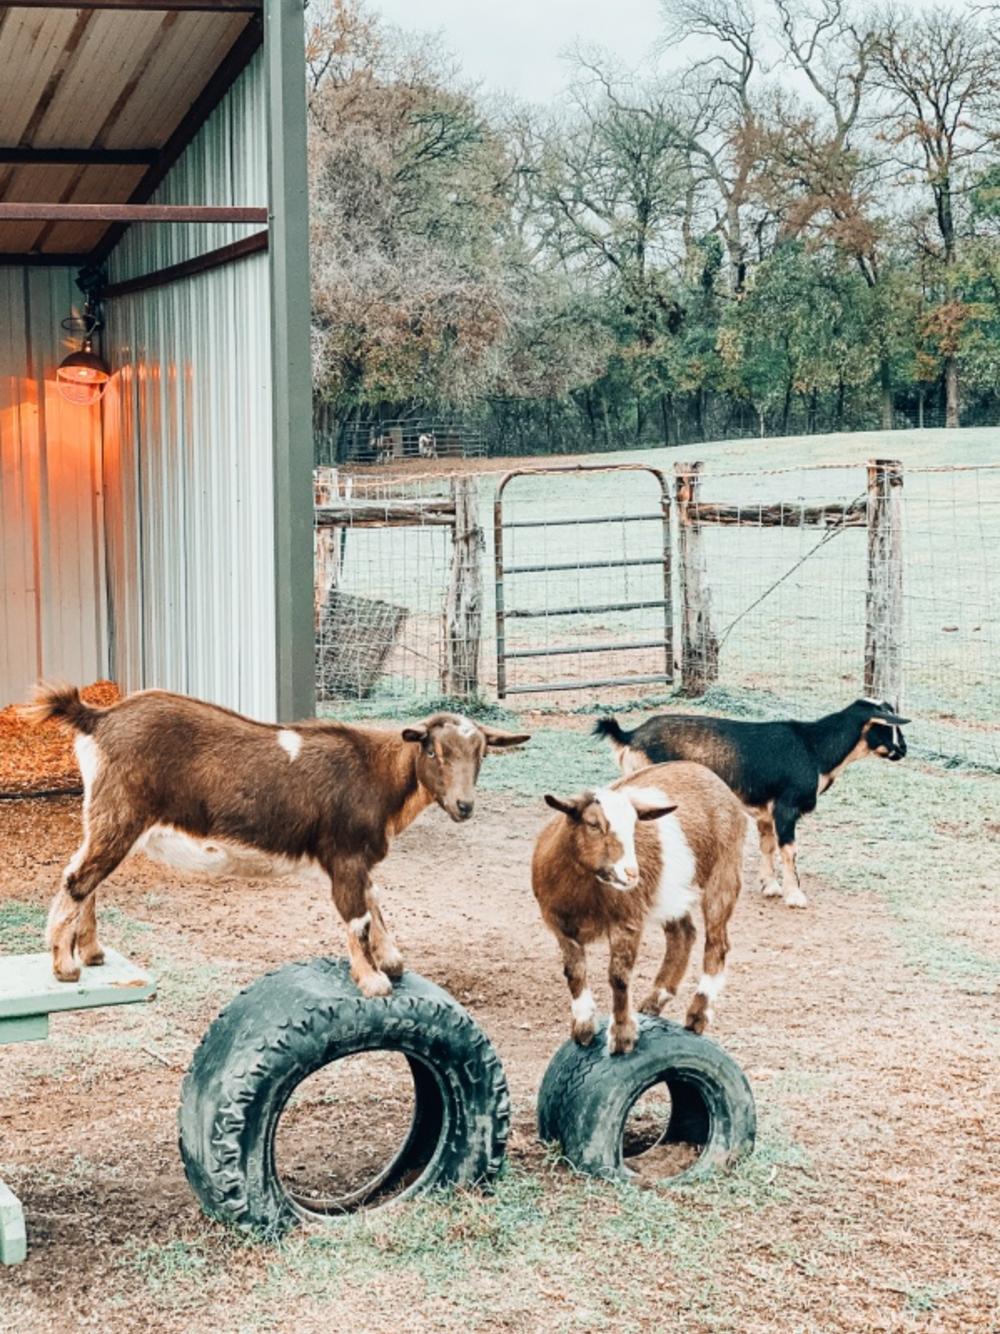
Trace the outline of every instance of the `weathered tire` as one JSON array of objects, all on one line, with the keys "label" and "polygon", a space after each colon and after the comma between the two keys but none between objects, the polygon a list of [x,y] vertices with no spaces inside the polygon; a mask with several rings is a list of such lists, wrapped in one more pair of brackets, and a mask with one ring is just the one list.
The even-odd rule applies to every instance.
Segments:
[{"label": "weathered tire", "polygon": [[634,1178],[623,1157],[623,1137],[629,1113],[642,1094],[658,1083],[665,1082],[671,1097],[670,1121],[659,1143],[688,1143],[704,1146],[694,1164],[667,1180],[689,1182],[710,1173],[717,1166],[731,1163],[753,1150],[757,1119],[752,1092],[744,1072],[714,1041],[696,1035],[673,1022],[640,1016],[638,1042],[631,1054],[610,1056],[606,1044],[607,1024],[602,1025],[587,1048],[568,1040],[556,1053],[546,1072],[538,1098],[538,1129],[541,1140],[559,1144],[566,1160],[577,1170],[589,1174],[622,1179]]},{"label": "weathered tire", "polygon": [[[203,1037],[184,1082],[179,1116],[180,1150],[188,1180],[207,1214],[258,1235],[277,1237],[300,1222],[317,1223],[375,1200],[408,1176],[416,1177],[391,1198],[393,1203],[434,1186],[488,1183],[501,1168],[509,1130],[510,1106],[506,1079],[494,1048],[466,1011],[440,987],[411,972],[404,973],[388,998],[364,999],[351,980],[346,960],[323,958],[282,967],[246,987],[220,1014]],[[276,1127],[292,1092],[309,1075],[341,1057],[373,1050],[400,1052],[407,1058],[414,1078],[414,1115],[408,1136],[393,1160],[363,1189],[311,1209],[286,1190],[276,1170],[274,1148]]]}]

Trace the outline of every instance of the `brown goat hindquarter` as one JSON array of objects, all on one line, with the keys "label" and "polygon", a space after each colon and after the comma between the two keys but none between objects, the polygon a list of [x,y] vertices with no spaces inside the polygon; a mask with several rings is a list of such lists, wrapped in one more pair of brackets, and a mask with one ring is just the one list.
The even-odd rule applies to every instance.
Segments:
[{"label": "brown goat hindquarter", "polygon": [[711,1005],[722,989],[729,946],[728,925],[742,885],[742,860],[746,821],[742,805],[722,780],[701,764],[676,762],[645,768],[611,785],[570,798],[545,797],[558,813],[539,835],[532,860],[533,888],[543,919],[558,941],[571,997],[572,1038],[585,1045],[593,1039],[597,1020],[594,999],[587,980],[586,947],[602,938],[608,939],[612,1014],[607,1041],[612,1054],[630,1051],[637,1040],[637,1019],[632,1007],[632,976],[643,930],[650,919],[664,930],[664,958],[640,1010],[656,1016],[679,991],[696,934],[691,910],[699,900],[706,931],[702,974],[687,1013],[685,1026],[701,1034],[711,1018]]}]

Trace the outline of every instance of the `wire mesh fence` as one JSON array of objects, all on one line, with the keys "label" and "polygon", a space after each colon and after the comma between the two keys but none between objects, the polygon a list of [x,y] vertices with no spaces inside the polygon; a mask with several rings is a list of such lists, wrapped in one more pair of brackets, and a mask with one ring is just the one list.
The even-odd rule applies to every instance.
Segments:
[{"label": "wire mesh fence", "polygon": [[751,717],[817,716],[863,693],[895,694],[913,722],[907,733],[914,754],[940,762],[1000,768],[1000,611],[993,555],[1000,547],[1000,466],[903,468],[899,487],[858,464],[749,471],[701,469],[689,504],[677,492],[688,465],[665,468],[672,497],[662,508],[655,474],[639,466],[623,470],[541,469],[510,479],[496,515],[499,475],[336,475],[332,491],[339,511],[317,507],[317,683],[321,700],[415,707],[448,694],[510,697],[518,707],[617,708],[647,700],[673,707],[699,703]]},{"label": "wire mesh fence", "polygon": [[342,700],[366,701],[375,709],[383,703],[422,702],[447,691],[448,643],[446,633],[446,604],[455,559],[456,479],[440,476],[403,482],[350,474],[333,468],[317,470],[315,518],[316,583],[314,604],[316,627],[317,695],[321,704]]},{"label": "wire mesh fence", "polygon": [[957,757],[1000,768],[1000,573],[996,562],[1000,546],[1000,466],[988,467],[907,469],[904,476],[903,543],[903,593],[904,613],[903,668],[906,707],[914,716],[913,736],[947,763]]}]

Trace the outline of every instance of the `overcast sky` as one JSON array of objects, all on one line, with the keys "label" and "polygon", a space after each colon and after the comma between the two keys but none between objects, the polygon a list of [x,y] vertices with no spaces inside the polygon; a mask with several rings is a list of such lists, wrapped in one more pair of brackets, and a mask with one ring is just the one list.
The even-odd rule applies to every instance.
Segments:
[{"label": "overcast sky", "polygon": [[[565,88],[572,75],[562,54],[575,43],[604,48],[630,69],[647,60],[664,30],[659,0],[369,0],[370,8],[394,25],[412,31],[441,34],[446,49],[456,56],[465,74],[491,92],[508,91],[529,102],[549,102]],[[955,10],[980,8],[969,0],[904,0],[907,8],[922,8],[934,2]],[[683,62],[679,53],[660,62],[660,66]],[[769,43],[766,48],[770,57],[777,57],[777,47]]]},{"label": "overcast sky", "polygon": [[576,41],[606,48],[631,68],[645,59],[662,31],[658,0],[370,0],[370,7],[393,24],[410,30],[442,33],[446,47],[455,54],[466,74],[492,91],[507,90],[528,101],[545,102],[556,96],[566,85],[570,74],[559,54]]}]

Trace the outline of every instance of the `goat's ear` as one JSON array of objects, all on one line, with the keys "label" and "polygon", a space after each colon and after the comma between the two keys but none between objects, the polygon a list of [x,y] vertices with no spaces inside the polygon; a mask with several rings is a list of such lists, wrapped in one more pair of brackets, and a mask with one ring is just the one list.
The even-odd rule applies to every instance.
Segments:
[{"label": "goat's ear", "polygon": [[909,724],[911,720],[890,712],[885,712],[874,715],[869,721],[869,725],[873,723],[880,723],[891,726],[903,726]]},{"label": "goat's ear", "polygon": [[637,819],[643,821],[656,820],[672,813],[678,809],[677,805],[673,804],[654,808],[645,808],[641,810],[637,810]]},{"label": "goat's ear", "polygon": [[428,737],[428,729],[426,725],[422,724],[405,727],[402,731],[402,737],[405,741],[412,742],[422,742]]},{"label": "goat's ear", "polygon": [[477,724],[486,740],[488,746],[499,748],[510,747],[526,743],[531,739],[530,734],[524,734],[512,733],[497,729],[481,724]]},{"label": "goat's ear", "polygon": [[655,788],[626,788],[625,792],[636,811],[637,819],[642,820],[655,820],[671,813],[677,809],[677,804],[671,802],[667,794]]},{"label": "goat's ear", "polygon": [[572,820],[577,821],[581,820],[582,808],[579,799],[563,799],[551,794],[544,794],[544,801],[551,808],[564,814]]}]

